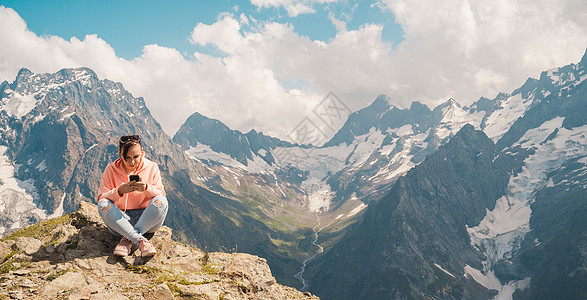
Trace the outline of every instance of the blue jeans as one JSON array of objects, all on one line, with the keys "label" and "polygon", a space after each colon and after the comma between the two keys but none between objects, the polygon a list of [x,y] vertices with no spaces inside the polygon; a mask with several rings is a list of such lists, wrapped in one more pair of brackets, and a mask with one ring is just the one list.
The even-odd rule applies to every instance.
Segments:
[{"label": "blue jeans", "polygon": [[148,205],[145,209],[141,209],[129,210],[125,213],[119,209],[116,205],[107,199],[101,200],[98,204],[98,210],[99,214],[111,233],[116,235],[125,237],[137,246],[143,238],[143,234],[155,232],[162,226],[168,210],[168,202],[165,196],[160,195],[151,199]]}]

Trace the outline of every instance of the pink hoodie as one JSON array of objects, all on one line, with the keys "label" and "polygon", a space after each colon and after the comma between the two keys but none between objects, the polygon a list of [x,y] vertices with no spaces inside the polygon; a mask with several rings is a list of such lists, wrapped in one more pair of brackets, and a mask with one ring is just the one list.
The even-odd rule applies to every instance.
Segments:
[{"label": "pink hoodie", "polygon": [[98,190],[98,202],[103,199],[108,199],[114,203],[122,210],[146,208],[153,197],[160,195],[165,196],[164,187],[162,183],[159,168],[157,164],[147,159],[143,156],[135,174],[140,176],[141,181],[147,184],[145,191],[141,192],[138,191],[127,193],[122,196],[119,195],[118,188],[121,184],[129,182],[129,174],[127,174],[121,158],[107,165],[101,179],[100,186]]}]

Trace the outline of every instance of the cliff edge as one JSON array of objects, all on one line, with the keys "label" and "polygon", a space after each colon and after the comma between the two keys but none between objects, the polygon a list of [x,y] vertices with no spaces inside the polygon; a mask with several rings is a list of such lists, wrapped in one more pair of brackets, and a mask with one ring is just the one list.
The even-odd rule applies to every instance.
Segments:
[{"label": "cliff edge", "polygon": [[138,250],[123,258],[113,256],[112,251],[119,239],[110,234],[97,213],[96,205],[82,201],[78,210],[72,213],[23,228],[0,240],[0,256],[3,260],[0,269],[0,299],[279,299],[319,299],[314,296],[277,283],[265,259],[242,253],[207,253],[171,239],[171,229],[165,226],[159,230],[151,240],[158,250],[158,254],[150,258],[141,258]]}]

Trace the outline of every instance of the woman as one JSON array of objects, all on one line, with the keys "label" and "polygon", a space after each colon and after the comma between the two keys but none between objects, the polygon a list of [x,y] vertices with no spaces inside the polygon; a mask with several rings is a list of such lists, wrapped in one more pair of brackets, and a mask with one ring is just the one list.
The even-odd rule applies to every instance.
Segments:
[{"label": "woman", "polygon": [[[141,256],[154,256],[157,252],[155,248],[144,235],[148,233],[153,233],[161,227],[167,213],[168,205],[158,166],[157,164],[145,158],[139,135],[121,136],[119,143],[119,158],[107,166],[102,176],[98,194],[98,207],[99,213],[109,230],[114,234],[122,237],[120,241],[115,247],[114,255],[121,256],[130,255],[133,244],[138,246],[141,252]],[[130,179],[131,175],[140,177]]]}]

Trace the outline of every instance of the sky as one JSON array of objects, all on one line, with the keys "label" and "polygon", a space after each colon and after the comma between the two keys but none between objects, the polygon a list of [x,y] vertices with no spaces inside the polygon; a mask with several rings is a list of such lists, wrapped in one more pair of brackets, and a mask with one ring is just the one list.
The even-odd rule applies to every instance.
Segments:
[{"label": "sky", "polygon": [[191,0],[171,1],[110,1],[38,0],[16,1],[0,0],[0,81],[13,82],[19,69],[25,67],[36,73],[54,73],[61,69],[85,66],[95,71],[100,78],[120,82],[136,97],[143,97],[152,114],[171,137],[194,111],[221,121],[233,129],[247,132],[253,129],[290,141],[291,132],[308,119],[330,137],[344,121],[342,117],[336,126],[324,126],[313,112],[331,94],[351,112],[366,107],[379,95],[386,95],[392,105],[408,108],[412,101],[420,101],[432,108],[452,98],[463,105],[468,105],[482,97],[493,98],[500,92],[510,93],[531,77],[537,78],[542,71],[579,61],[587,48],[587,0],[397,0],[352,1],[348,0],[282,0],[216,1]]}]

